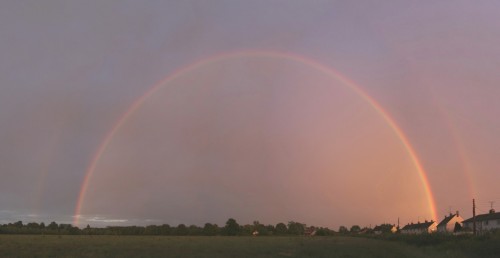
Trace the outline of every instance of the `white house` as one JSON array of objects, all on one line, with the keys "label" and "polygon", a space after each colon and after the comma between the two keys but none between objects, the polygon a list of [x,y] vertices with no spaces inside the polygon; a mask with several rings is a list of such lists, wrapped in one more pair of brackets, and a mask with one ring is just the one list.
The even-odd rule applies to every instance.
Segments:
[{"label": "white house", "polygon": [[[490,231],[496,229],[500,229],[500,212],[495,212],[495,210],[491,209],[488,214],[485,214],[477,215],[475,219],[476,223],[476,228],[477,232],[482,233],[488,231]],[[464,228],[468,229],[469,230],[473,230],[473,223],[474,219],[473,218],[469,218],[469,219],[463,221]]]},{"label": "white house", "polygon": [[436,232],[437,228],[437,223],[431,220],[432,221],[425,221],[424,223],[420,223],[420,222],[415,224],[411,223],[412,224],[408,224],[401,229],[401,233],[404,234],[417,234],[428,233],[432,233]]},{"label": "white house", "polygon": [[451,233],[455,232],[455,228],[456,228],[458,223],[460,229],[463,225],[464,220],[459,214],[457,210],[456,214],[451,214],[448,216],[445,215],[445,217],[437,226],[437,231],[441,233]]}]

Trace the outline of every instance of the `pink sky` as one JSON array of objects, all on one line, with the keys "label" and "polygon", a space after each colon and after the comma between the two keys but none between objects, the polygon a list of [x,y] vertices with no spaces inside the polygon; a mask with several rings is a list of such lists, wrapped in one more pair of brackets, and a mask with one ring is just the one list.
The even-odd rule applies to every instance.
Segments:
[{"label": "pink sky", "polygon": [[[436,3],[417,1],[362,2],[344,1],[217,1],[206,2],[173,2],[29,1],[0,3],[0,176],[0,223],[19,219],[71,222],[85,174],[103,141],[123,114],[158,82],[181,68],[217,54],[242,50],[275,51],[296,54],[335,69],[354,82],[383,108],[404,134],[426,171],[440,217],[458,209],[465,218],[471,215],[471,198],[477,198],[480,213],[489,210],[489,201],[500,202],[498,152],[500,141],[499,101],[500,35],[498,15],[500,5],[494,1],[440,1]],[[369,103],[338,80],[302,63],[276,58],[242,57],[213,63],[187,72],[168,83],[144,102],[117,131],[97,163],[82,210],[82,222],[101,223],[182,223],[223,222],[230,216],[246,224],[258,219],[263,223],[293,220],[333,227],[341,225],[396,223],[398,216],[403,223],[431,218],[421,180],[401,140]]]}]

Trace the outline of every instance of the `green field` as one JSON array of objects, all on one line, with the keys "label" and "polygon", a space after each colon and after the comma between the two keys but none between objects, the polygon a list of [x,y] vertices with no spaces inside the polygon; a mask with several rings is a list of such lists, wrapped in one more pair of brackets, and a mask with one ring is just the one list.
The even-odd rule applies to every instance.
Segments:
[{"label": "green field", "polygon": [[496,240],[481,240],[469,239],[433,244],[414,244],[403,241],[396,241],[342,236],[320,237],[304,237],[300,236],[282,237],[229,237],[217,236],[213,237],[191,236],[87,236],[27,235],[0,235],[0,257],[500,257],[500,243]]}]

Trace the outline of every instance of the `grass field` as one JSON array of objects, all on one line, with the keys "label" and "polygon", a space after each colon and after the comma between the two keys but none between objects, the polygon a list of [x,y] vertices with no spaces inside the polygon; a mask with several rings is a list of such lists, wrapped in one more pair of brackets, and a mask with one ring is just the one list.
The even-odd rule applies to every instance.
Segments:
[{"label": "grass field", "polygon": [[333,236],[329,237],[224,237],[220,236],[212,237],[138,236],[74,236],[66,235],[62,236],[36,235],[0,235],[0,257],[500,257],[500,243],[496,241],[463,240],[429,245],[419,245],[409,244],[404,241],[394,241],[354,237]]}]

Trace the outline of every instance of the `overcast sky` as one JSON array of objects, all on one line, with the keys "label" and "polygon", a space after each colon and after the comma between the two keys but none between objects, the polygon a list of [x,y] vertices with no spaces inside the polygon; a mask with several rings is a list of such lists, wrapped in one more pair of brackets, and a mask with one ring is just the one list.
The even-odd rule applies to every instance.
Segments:
[{"label": "overcast sky", "polygon": [[[494,1],[177,1],[2,1],[0,10],[0,223],[18,221],[72,222],[85,174],[106,137],[126,111],[154,86],[159,86],[118,128],[97,161],[80,212],[80,223],[98,226],[114,224],[201,224],[208,222],[223,224],[230,216],[243,224],[257,220],[266,224],[295,221],[335,228],[341,225],[396,223],[398,218],[404,223],[432,218],[424,187],[413,162],[401,140],[378,112],[346,83],[300,59],[254,53],[273,52],[288,53],[335,70],[355,83],[381,106],[400,128],[415,151],[425,170],[436,202],[439,219],[450,211],[459,210],[465,219],[471,216],[471,200],[476,197],[480,213],[488,212],[491,200],[500,205],[499,129],[500,95],[500,2]],[[183,67],[227,52],[241,52],[236,56],[219,59],[186,69],[171,80],[163,80]]]}]

